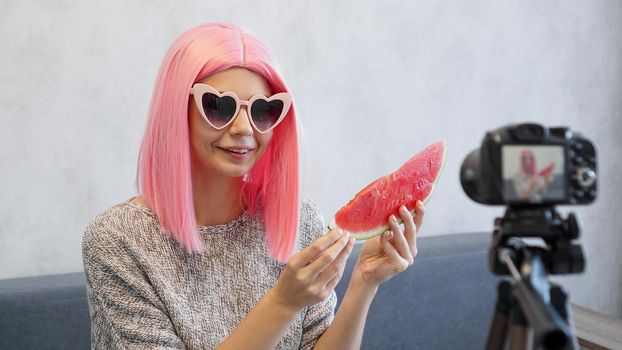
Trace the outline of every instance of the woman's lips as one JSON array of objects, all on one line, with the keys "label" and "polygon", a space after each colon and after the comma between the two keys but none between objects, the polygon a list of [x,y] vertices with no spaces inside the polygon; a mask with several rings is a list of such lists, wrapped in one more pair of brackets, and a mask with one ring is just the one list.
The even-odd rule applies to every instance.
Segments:
[{"label": "woman's lips", "polygon": [[[219,149],[229,156],[235,159],[244,159],[248,157],[250,157],[249,156],[253,150],[254,149],[229,148],[231,149],[229,149],[220,147],[216,147]],[[244,152],[246,153],[241,153]]]}]

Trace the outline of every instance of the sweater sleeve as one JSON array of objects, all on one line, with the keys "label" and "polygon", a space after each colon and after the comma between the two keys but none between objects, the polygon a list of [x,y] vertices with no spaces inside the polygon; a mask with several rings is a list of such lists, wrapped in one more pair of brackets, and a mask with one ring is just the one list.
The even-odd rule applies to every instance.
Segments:
[{"label": "sweater sleeve", "polygon": [[[334,289],[327,298],[321,302],[307,308],[303,323],[303,330],[300,348],[305,350],[313,348],[318,340],[333,321],[337,299]],[[313,202],[307,200],[303,202],[301,210],[302,225],[301,229],[302,239],[302,244],[301,248],[303,249],[328,231],[326,227],[321,213],[319,209]]]},{"label": "sweater sleeve", "polygon": [[91,349],[185,349],[185,345],[177,335],[170,319],[159,297],[120,233],[115,233],[114,225],[94,219],[86,228],[82,243],[83,260],[87,285],[87,293],[91,322]]}]

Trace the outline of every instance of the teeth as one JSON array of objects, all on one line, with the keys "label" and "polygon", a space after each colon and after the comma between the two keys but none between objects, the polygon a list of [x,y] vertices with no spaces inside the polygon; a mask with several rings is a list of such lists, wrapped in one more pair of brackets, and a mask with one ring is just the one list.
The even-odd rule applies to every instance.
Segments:
[{"label": "teeth", "polygon": [[246,153],[250,151],[248,150],[241,150],[225,149],[228,151],[240,154],[244,154]]}]

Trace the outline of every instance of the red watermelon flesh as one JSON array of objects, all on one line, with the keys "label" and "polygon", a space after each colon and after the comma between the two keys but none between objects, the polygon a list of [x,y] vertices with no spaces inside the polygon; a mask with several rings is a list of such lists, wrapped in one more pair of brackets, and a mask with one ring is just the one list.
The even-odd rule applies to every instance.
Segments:
[{"label": "red watermelon flesh", "polygon": [[389,229],[387,222],[392,213],[400,220],[399,207],[404,204],[413,214],[417,199],[426,203],[432,192],[442,170],[446,154],[446,145],[443,140],[430,145],[410,159],[394,172],[376,180],[361,190],[343,207],[336,213],[331,228],[337,227],[350,232],[352,236],[359,240],[371,238],[380,234]]},{"label": "red watermelon flesh", "polygon": [[556,164],[552,163],[550,165],[543,169],[537,174],[540,176],[545,177],[549,175],[553,172],[555,165]]}]

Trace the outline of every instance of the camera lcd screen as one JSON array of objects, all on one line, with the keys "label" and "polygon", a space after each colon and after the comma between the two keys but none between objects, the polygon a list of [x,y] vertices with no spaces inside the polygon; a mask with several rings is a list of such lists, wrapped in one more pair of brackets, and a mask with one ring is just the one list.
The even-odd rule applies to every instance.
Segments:
[{"label": "camera lcd screen", "polygon": [[502,172],[504,191],[504,195],[506,202],[518,203],[516,202],[536,203],[556,201],[562,201],[566,199],[564,146],[536,145],[507,145],[502,147]]}]

